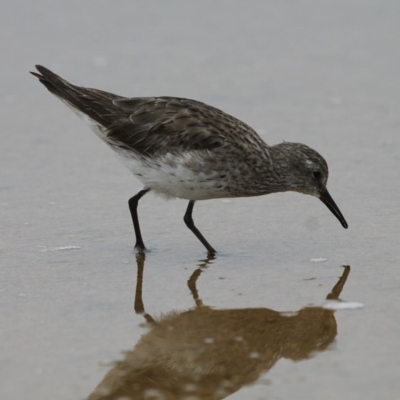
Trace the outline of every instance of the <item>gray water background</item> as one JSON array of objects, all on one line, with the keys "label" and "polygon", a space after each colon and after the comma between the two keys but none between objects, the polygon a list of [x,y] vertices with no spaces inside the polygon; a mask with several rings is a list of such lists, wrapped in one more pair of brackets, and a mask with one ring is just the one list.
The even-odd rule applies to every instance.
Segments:
[{"label": "gray water background", "polygon": [[[311,197],[288,193],[256,198],[198,202],[193,215],[198,226],[220,254],[199,279],[198,289],[204,303],[220,308],[266,307],[279,311],[295,311],[309,304],[320,305],[342,271],[340,265],[349,264],[352,269],[341,298],[362,303],[365,308],[335,312],[339,333],[329,350],[300,363],[282,359],[257,382],[231,395],[229,399],[394,399],[400,396],[399,296],[400,176],[400,3],[396,1],[198,1],[47,1],[5,0],[0,3],[0,255],[0,399],[84,399],[101,380],[112,362],[123,357],[121,352],[132,348],[145,332],[142,317],[134,314],[133,306],[136,266],[133,251],[133,235],[127,201],[141,186],[115,158],[112,153],[83,123],[27,73],[40,62],[72,82],[128,96],[172,95],[197,99],[213,105],[247,122],[270,144],[286,141],[302,142],[318,150],[327,159],[330,169],[329,190],[350,225],[346,232],[321,202]],[[145,242],[151,250],[146,260],[144,290],[146,311],[155,314],[194,307],[186,282],[206,252],[181,221],[187,204],[180,200],[166,202],[148,195],[140,202],[139,213]],[[326,258],[326,262],[310,262],[314,258]]]}]

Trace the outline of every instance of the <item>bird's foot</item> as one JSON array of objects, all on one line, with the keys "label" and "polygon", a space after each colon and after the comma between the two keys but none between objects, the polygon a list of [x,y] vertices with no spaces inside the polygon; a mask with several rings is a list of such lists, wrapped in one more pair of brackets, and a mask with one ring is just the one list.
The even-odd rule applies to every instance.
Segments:
[{"label": "bird's foot", "polygon": [[145,255],[149,250],[147,250],[145,246],[143,245],[145,244],[140,244],[136,243],[134,249],[135,253],[137,254],[141,254]]},{"label": "bird's foot", "polygon": [[217,253],[217,251],[212,248],[210,249],[208,249],[207,253],[207,257],[211,259],[214,259]]}]

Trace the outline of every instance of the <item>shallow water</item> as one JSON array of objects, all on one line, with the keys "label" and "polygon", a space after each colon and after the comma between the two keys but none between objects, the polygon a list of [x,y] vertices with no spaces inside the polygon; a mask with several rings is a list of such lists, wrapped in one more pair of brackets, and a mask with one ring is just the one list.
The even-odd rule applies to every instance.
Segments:
[{"label": "shallow water", "polygon": [[[1,92],[0,201],[0,340],[1,346],[0,397],[6,399],[85,399],[101,384],[105,375],[120,376],[118,366],[127,366],[126,381],[142,385],[148,398],[176,398],[167,393],[178,391],[183,396],[240,399],[333,399],[396,398],[400,396],[399,303],[399,235],[400,91],[399,66],[400,5],[396,1],[310,2],[295,4],[260,2],[137,2],[69,1],[5,2],[0,4],[1,51],[7,56],[0,65]],[[270,145],[284,140],[303,142],[320,151],[330,165],[329,190],[350,225],[345,231],[320,201],[293,192],[255,198],[197,202],[193,216],[198,227],[219,253],[209,261],[202,246],[182,222],[186,201],[165,202],[149,195],[140,200],[139,213],[145,243],[151,250],[143,261],[133,255],[133,235],[127,201],[141,186],[87,127],[27,73],[39,62],[73,82],[130,96],[173,95],[198,99],[223,109],[253,126]],[[349,274],[339,296],[341,303],[326,299],[345,270],[342,265],[350,265]],[[173,379],[163,370],[172,364],[177,369]],[[159,386],[145,387],[149,374]],[[142,282],[142,302],[138,283]],[[170,324],[178,334],[171,335]]]}]

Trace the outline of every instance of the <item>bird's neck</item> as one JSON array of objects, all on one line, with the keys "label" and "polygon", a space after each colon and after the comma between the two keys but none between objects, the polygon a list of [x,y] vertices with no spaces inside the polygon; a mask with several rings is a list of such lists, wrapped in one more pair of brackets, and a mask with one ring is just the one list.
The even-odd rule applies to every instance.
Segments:
[{"label": "bird's neck", "polygon": [[293,167],[291,157],[290,144],[285,142],[272,146],[268,147],[267,151],[268,153],[268,160],[263,177],[269,189],[270,189],[269,193],[291,191],[295,191],[299,183],[298,181],[296,172]]}]

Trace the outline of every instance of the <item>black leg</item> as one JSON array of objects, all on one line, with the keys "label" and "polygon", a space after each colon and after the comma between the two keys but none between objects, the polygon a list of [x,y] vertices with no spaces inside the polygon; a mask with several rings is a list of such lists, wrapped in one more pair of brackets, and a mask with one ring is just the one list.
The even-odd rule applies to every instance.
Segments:
[{"label": "black leg", "polygon": [[144,196],[150,189],[146,188],[140,190],[136,195],[129,199],[128,203],[131,214],[135,232],[136,238],[136,240],[135,249],[139,251],[140,252],[144,252],[146,249],[144,245],[144,244],[141,233],[139,223],[137,212],[137,208],[140,198]]},{"label": "black leg", "polygon": [[186,212],[184,216],[184,221],[187,226],[196,236],[205,247],[208,251],[209,254],[215,254],[216,252],[196,227],[192,218],[192,214],[195,201],[191,200],[188,205]]}]

